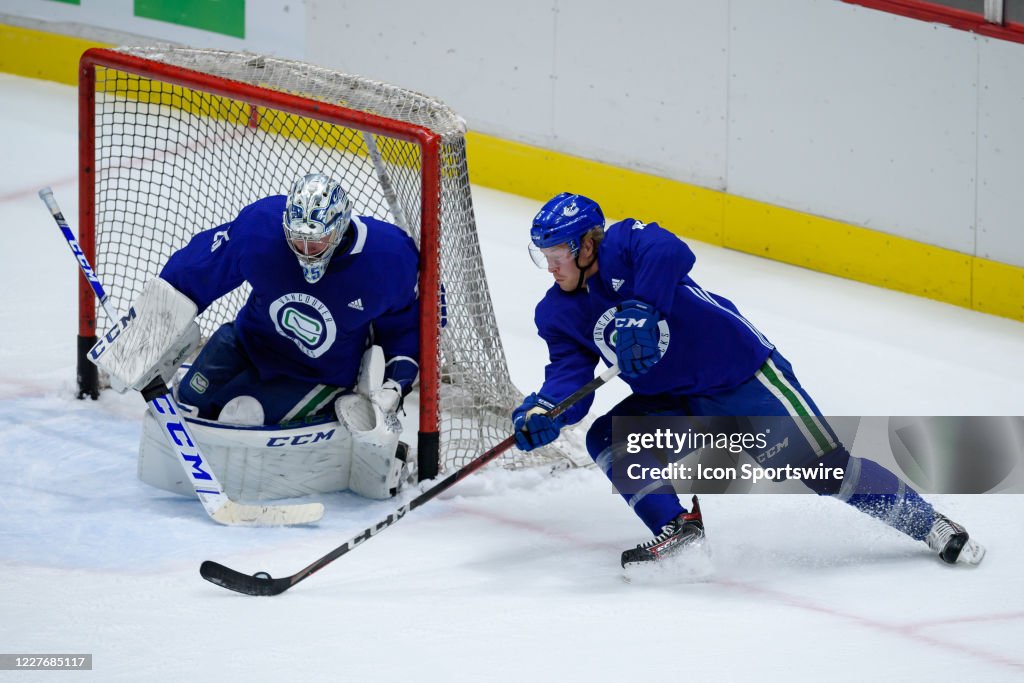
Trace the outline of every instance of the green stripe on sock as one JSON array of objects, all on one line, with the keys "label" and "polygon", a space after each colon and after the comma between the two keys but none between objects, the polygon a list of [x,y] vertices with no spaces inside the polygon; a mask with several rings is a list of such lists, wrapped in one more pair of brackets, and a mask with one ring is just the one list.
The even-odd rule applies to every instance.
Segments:
[{"label": "green stripe on sock", "polygon": [[829,452],[832,448],[830,441],[822,432],[802,401],[779,377],[767,361],[761,368],[761,371],[769,381],[789,402],[817,443],[822,452]]},{"label": "green stripe on sock", "polygon": [[290,418],[292,420],[299,420],[303,419],[315,410],[321,406],[330,395],[339,389],[333,386],[323,386],[303,407]]}]

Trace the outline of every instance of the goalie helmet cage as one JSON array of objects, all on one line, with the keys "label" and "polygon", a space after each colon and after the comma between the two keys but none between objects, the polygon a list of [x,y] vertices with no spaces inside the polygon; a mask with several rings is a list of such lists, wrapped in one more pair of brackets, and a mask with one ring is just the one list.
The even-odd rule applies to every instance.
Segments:
[{"label": "goalie helmet cage", "polygon": [[[401,88],[304,63],[238,52],[162,46],[87,50],[81,58],[79,73],[79,133],[80,137],[79,216],[81,248],[107,283],[114,310],[125,310],[176,249],[183,247],[195,233],[229,222],[242,207],[262,197],[282,193],[294,177],[320,169],[339,179],[354,199],[356,215],[369,215],[401,225],[420,246],[420,348],[418,463],[421,480],[464,464],[508,436],[510,412],[523,397],[510,380],[482,263],[470,191],[463,121],[441,101]],[[100,379],[85,354],[96,340],[96,309],[93,291],[83,279],[79,285],[78,396],[97,396]],[[205,339],[222,323],[232,320],[249,293],[247,284],[215,302],[198,320]],[[551,448],[503,459],[506,467],[573,462],[568,453]]]}]

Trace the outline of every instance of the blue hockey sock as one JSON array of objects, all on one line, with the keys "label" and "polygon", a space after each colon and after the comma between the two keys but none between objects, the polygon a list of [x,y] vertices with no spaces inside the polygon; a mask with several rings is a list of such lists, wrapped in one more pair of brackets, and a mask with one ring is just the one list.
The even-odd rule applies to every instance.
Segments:
[{"label": "blue hockey sock", "polygon": [[623,493],[623,497],[654,535],[661,533],[663,526],[680,515],[688,511],[681,505],[677,493],[669,486],[664,486],[669,492],[655,492],[644,494],[636,494],[632,496]]},{"label": "blue hockey sock", "polygon": [[821,495],[832,495],[856,508],[917,540],[924,540],[931,528],[935,515],[934,508],[915,491],[888,470],[874,461],[851,457],[844,447],[822,457],[823,464],[828,467],[843,467],[845,472],[841,487],[810,481],[803,482]]},{"label": "blue hockey sock", "polygon": [[[618,492],[635,513],[654,534],[660,533],[664,525],[687,511],[680,503],[677,495],[671,484],[657,480],[652,480],[635,492]],[[615,459],[614,449],[609,446],[594,458],[597,465],[615,486],[613,466]]]},{"label": "blue hockey sock", "polygon": [[855,494],[845,501],[859,510],[876,518],[915,539],[924,541],[931,527],[935,517],[934,508],[912,489],[906,488],[902,494]]}]

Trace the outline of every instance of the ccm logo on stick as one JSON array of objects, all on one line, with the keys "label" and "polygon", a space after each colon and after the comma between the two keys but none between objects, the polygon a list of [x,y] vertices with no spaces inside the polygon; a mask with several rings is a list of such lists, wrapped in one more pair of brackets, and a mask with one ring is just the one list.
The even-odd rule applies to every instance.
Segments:
[{"label": "ccm logo on stick", "polygon": [[[79,263],[83,273],[90,282],[100,284],[100,280],[91,267],[89,262],[80,246],[70,230],[66,230],[62,229],[71,248]],[[62,214],[58,214],[57,217],[62,223],[65,220]]]},{"label": "ccm logo on stick", "polygon": [[[198,449],[189,437],[187,430],[181,422],[168,417],[164,417],[161,421],[167,433],[179,448],[179,455],[183,460],[191,465],[189,473],[194,480],[212,481],[212,476],[202,468],[204,464]],[[154,399],[151,404],[155,410],[163,416],[177,415],[174,405],[167,396],[161,396]]]}]

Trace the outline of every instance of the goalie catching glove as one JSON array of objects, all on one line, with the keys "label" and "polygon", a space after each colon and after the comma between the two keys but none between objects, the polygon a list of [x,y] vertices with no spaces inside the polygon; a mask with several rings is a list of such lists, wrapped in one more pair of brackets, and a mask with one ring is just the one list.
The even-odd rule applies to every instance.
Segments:
[{"label": "goalie catching glove", "polygon": [[561,418],[552,419],[546,414],[554,407],[553,403],[534,393],[524,399],[523,404],[513,411],[512,419],[514,428],[514,436],[516,445],[520,450],[527,452],[546,445],[554,441],[558,438],[560,430],[564,424]]},{"label": "goalie catching glove", "polygon": [[371,401],[380,408],[383,413],[392,415],[396,414],[401,407],[403,402],[404,393],[403,388],[399,382],[393,379],[388,379],[383,384],[379,390],[371,392]]},{"label": "goalie catching glove", "polygon": [[647,373],[661,358],[661,351],[659,347],[660,333],[659,324],[661,319],[660,314],[651,306],[638,300],[628,300],[620,304],[615,315],[615,327],[616,335],[615,350],[618,364],[624,376],[634,377]]},{"label": "goalie catching glove", "polygon": [[109,375],[112,387],[121,394],[130,389],[141,390],[159,376],[167,383],[183,361],[199,346],[200,332],[195,320],[197,313],[197,305],[163,279],[155,278],[149,281],[128,312],[89,352],[90,360]]}]

